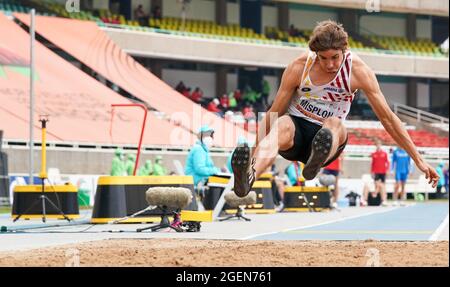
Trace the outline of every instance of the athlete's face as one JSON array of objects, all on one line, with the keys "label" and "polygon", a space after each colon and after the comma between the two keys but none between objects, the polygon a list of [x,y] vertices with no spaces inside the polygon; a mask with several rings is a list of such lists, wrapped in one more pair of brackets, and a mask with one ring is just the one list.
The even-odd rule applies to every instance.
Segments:
[{"label": "athlete's face", "polygon": [[320,67],[324,72],[333,74],[337,73],[342,62],[343,58],[343,51],[339,50],[329,49],[331,50],[317,52]]}]

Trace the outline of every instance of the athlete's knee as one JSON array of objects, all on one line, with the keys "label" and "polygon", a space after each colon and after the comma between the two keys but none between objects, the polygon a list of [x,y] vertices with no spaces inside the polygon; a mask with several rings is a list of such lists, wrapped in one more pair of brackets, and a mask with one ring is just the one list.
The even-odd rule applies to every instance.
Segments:
[{"label": "athlete's knee", "polygon": [[295,127],[293,122],[289,116],[282,116],[277,120],[278,134],[279,144],[283,146],[292,142],[294,137],[295,131]]},{"label": "athlete's knee", "polygon": [[336,117],[331,117],[324,120],[324,126],[326,126],[334,128],[339,128],[344,126],[341,120],[342,119],[340,119]]},{"label": "athlete's knee", "polygon": [[338,135],[339,141],[341,144],[346,140],[347,136],[347,131],[341,119],[340,119],[336,117],[330,117],[325,120],[323,126],[330,129],[335,133]]},{"label": "athlete's knee", "polygon": [[295,131],[295,127],[290,117],[286,116],[281,116],[277,121],[277,125],[280,136],[281,135],[285,134],[289,135],[293,135]]}]

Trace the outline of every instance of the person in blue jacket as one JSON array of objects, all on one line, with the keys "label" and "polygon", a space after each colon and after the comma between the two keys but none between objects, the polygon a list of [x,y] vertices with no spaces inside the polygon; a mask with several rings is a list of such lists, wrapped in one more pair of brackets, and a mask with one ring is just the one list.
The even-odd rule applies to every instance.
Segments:
[{"label": "person in blue jacket", "polygon": [[[411,158],[406,151],[398,147],[393,153],[392,158],[391,173],[395,170],[395,182],[393,198],[394,202],[394,205],[398,205],[398,198],[403,206],[406,197],[405,190],[405,185],[409,175],[413,172],[413,167],[412,163]],[[400,195],[399,193],[400,188]]]},{"label": "person in blue jacket", "polygon": [[291,185],[294,186],[298,186],[299,184],[299,176],[302,173],[300,163],[297,161],[293,161],[285,170],[285,172],[288,178]]},{"label": "person in blue jacket", "polygon": [[[442,187],[444,187],[445,189],[446,183],[446,178],[444,172],[444,166],[445,166],[444,162],[440,162],[438,165],[438,168],[437,166],[436,171],[440,177],[440,178],[437,185],[437,195],[436,193],[437,198],[442,198],[443,196],[442,191]],[[448,192],[448,190],[445,191]]]},{"label": "person in blue jacket", "polygon": [[188,154],[185,166],[185,175],[192,175],[194,179],[194,185],[196,188],[199,182],[205,181],[211,176],[221,172],[221,170],[215,166],[210,156],[209,151],[212,145],[213,141],[214,130],[206,125],[201,127],[198,133],[198,140]]}]

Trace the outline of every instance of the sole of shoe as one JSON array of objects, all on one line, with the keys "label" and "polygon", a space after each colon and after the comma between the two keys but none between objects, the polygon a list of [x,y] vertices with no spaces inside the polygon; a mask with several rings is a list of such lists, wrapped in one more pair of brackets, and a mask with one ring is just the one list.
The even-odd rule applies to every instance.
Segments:
[{"label": "sole of shoe", "polygon": [[249,184],[247,181],[247,172],[249,167],[251,163],[250,152],[250,148],[246,145],[242,146],[238,146],[234,151],[232,156],[231,163],[233,169],[234,177],[234,191],[236,195],[240,197],[244,197],[248,194],[250,187],[248,186]]},{"label": "sole of shoe", "polygon": [[327,128],[323,128],[319,130],[313,139],[312,144],[312,151],[307,163],[305,165],[303,172],[303,176],[306,180],[310,180],[314,179],[319,172],[323,165],[326,161],[329,156],[331,150],[333,138],[332,132]]}]

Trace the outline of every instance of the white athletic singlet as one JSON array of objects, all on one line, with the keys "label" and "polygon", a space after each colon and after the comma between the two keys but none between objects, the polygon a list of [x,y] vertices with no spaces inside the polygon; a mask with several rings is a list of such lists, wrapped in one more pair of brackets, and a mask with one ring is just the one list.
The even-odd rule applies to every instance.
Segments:
[{"label": "white athletic singlet", "polygon": [[303,118],[321,126],[326,118],[333,117],[337,117],[344,121],[349,112],[350,107],[355,95],[352,93],[350,85],[352,64],[352,54],[348,50],[344,55],[344,59],[334,79],[330,82],[324,85],[316,86],[312,83],[309,75],[312,67],[317,57],[316,53],[310,51],[303,72],[301,82],[290,104],[288,111],[291,115]]}]

